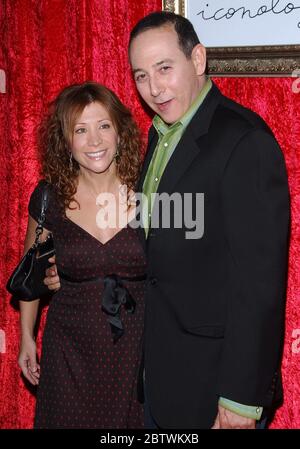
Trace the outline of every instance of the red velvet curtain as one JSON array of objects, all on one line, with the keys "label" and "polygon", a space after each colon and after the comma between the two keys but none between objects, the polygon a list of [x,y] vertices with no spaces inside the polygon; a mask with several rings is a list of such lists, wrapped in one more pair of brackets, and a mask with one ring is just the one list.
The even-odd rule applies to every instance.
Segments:
[{"label": "red velvet curtain", "polygon": [[[49,102],[61,88],[71,83],[94,79],[111,87],[132,110],[143,131],[147,131],[150,119],[141,107],[133,85],[127,60],[127,44],[130,30],[137,20],[149,12],[161,9],[161,0],[67,0],[0,0],[0,225],[0,240],[1,244],[0,273],[0,428],[32,428],[34,408],[34,394],[25,387],[16,361],[19,341],[18,312],[11,307],[5,285],[9,274],[21,256],[27,220],[27,205],[30,194],[39,176],[36,146],[36,130]],[[300,134],[299,111],[299,96],[295,79],[290,78],[282,79],[226,79],[215,80],[224,93],[261,114],[273,129],[282,147],[286,160],[289,175],[292,205],[291,245],[287,303],[285,346],[283,364],[285,399],[282,407],[275,416],[272,426],[279,428],[300,428],[300,370],[299,366],[300,348],[300,239],[299,235],[300,217],[300,203],[299,140]],[[46,310],[44,310],[37,342],[39,349]]]}]

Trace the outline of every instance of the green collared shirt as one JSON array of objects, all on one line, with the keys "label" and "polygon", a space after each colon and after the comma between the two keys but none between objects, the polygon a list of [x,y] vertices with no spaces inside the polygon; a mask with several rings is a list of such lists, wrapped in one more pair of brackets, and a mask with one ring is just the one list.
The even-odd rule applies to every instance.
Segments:
[{"label": "green collared shirt", "polygon": [[143,217],[145,232],[147,237],[151,218],[151,214],[153,207],[153,200],[162,176],[167,164],[183,134],[190,122],[206,97],[212,86],[212,81],[208,78],[204,86],[188,110],[180,120],[169,126],[157,115],[153,118],[153,124],[158,134],[159,139],[146,174],[143,186],[143,193],[147,198],[147,202],[148,208],[143,210]]},{"label": "green collared shirt", "polygon": [[[153,200],[162,176],[167,165],[172,155],[184,132],[197,111],[204,101],[212,86],[212,81],[208,78],[204,86],[188,110],[180,120],[169,126],[157,115],[153,119],[153,124],[158,134],[159,139],[147,171],[143,186],[143,193],[147,198],[147,209],[143,209],[143,221],[146,235],[147,237],[151,219],[151,215],[153,207]],[[242,416],[260,420],[263,408],[258,406],[249,406],[240,404],[225,398],[219,397],[219,405]]]}]

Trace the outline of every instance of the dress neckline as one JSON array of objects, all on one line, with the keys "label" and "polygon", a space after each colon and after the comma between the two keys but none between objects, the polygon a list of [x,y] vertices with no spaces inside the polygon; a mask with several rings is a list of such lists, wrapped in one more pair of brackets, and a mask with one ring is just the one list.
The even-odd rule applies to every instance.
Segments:
[{"label": "dress neckline", "polygon": [[96,237],[81,226],[66,216],[67,221],[69,221],[69,222],[91,238],[97,242],[102,246],[106,246],[108,244],[113,240],[118,237],[119,234],[130,227],[130,223],[135,220],[133,219],[126,224],[126,225],[121,228],[109,239],[105,242],[103,242]]}]

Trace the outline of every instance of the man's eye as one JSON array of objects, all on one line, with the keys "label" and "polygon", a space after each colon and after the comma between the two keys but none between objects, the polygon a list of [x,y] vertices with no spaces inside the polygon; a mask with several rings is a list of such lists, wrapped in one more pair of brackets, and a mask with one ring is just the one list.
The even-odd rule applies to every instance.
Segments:
[{"label": "man's eye", "polygon": [[136,82],[140,82],[144,80],[146,77],[146,75],[144,74],[140,74],[135,77]]},{"label": "man's eye", "polygon": [[162,66],[161,69],[162,72],[165,72],[169,70],[170,68],[170,66]]}]

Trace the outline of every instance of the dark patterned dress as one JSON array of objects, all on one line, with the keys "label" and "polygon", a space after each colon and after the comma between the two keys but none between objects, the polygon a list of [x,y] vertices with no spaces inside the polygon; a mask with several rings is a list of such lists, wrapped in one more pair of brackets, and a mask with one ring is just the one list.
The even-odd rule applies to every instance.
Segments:
[{"label": "dark patterned dress", "polygon": [[[70,277],[68,280],[61,279],[61,289],[51,298],[43,338],[40,382],[38,388],[35,421],[35,428],[143,428],[143,417],[142,406],[137,402],[136,385],[141,352],[144,311],[144,293],[145,281],[123,281],[136,303],[135,313],[131,314],[121,306],[121,319],[124,326],[124,334],[114,345],[108,316],[101,308],[104,276],[114,274],[124,277],[134,278],[145,274],[145,262],[144,253],[139,240],[138,231],[128,226],[120,231],[104,245],[79,226],[61,214],[52,190],[44,225],[54,236],[58,270]],[[40,209],[42,181],[40,182],[31,196],[29,207],[29,214],[37,221]]]}]

